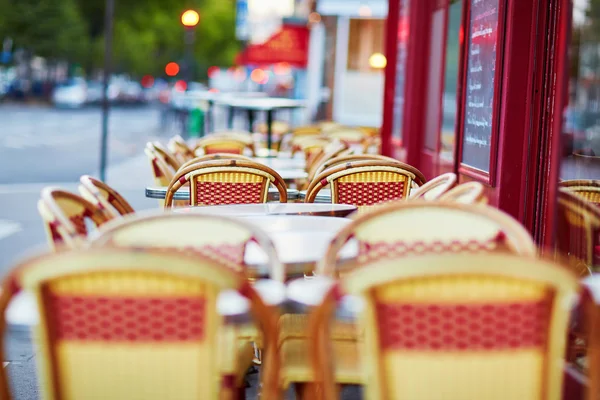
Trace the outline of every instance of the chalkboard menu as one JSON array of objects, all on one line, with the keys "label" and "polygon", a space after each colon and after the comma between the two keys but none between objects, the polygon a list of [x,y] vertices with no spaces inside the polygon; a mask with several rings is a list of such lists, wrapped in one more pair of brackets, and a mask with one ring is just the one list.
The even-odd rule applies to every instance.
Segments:
[{"label": "chalkboard menu", "polygon": [[471,0],[471,5],[467,53],[466,98],[464,109],[464,128],[462,158],[463,164],[488,172],[490,167],[490,157],[493,125],[494,89],[496,67],[498,14],[499,0]]},{"label": "chalkboard menu", "polygon": [[392,135],[397,138],[402,138],[402,128],[404,103],[405,81],[408,37],[409,33],[409,8],[410,0],[401,0],[400,5],[397,38],[398,47],[397,52],[395,93],[393,114]]}]

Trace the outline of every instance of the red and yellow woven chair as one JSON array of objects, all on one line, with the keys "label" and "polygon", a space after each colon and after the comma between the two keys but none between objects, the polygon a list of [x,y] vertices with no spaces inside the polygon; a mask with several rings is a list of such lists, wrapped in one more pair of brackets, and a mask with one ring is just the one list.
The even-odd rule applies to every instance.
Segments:
[{"label": "red and yellow woven chair", "polygon": [[155,141],[156,142],[151,142],[147,143],[147,148],[153,149],[166,164],[174,171],[178,170],[181,164],[177,159],[173,153],[161,144]]},{"label": "red and yellow woven chair", "polygon": [[252,157],[248,157],[243,155],[227,153],[217,153],[213,154],[205,155],[196,157],[188,161],[181,166],[179,170],[182,170],[190,166],[201,162],[214,160],[231,159],[249,161],[253,161]]},{"label": "red and yellow woven chair", "polygon": [[331,121],[321,121],[317,124],[320,129],[322,133],[326,133],[343,128],[345,127],[341,124],[337,122]]},{"label": "red and yellow woven chair", "polygon": [[55,188],[46,188],[42,190],[41,198],[38,203],[38,210],[45,225],[47,236],[51,249],[58,250],[64,247],[69,248],[78,248],[84,243],[88,234],[88,229],[86,225],[86,218],[90,220],[95,226],[99,226],[107,222],[110,218],[107,214],[85,199],[77,195],[67,191]]},{"label": "red and yellow woven chair", "polygon": [[184,163],[194,158],[195,157],[194,152],[188,145],[184,139],[181,136],[177,135],[169,140],[167,147],[176,160],[179,162],[180,166]]},{"label": "red and yellow woven chair", "polygon": [[249,143],[234,136],[216,135],[210,135],[198,141],[195,148],[194,153],[197,156],[219,153],[227,153],[243,155],[246,152],[250,153],[253,157],[255,153],[253,142]]},{"label": "red and yellow woven chair", "polygon": [[335,360],[328,333],[337,300],[344,294],[356,296],[364,302],[357,326],[365,332],[358,351],[360,371],[367,399],[459,399],[463,400],[548,399],[558,400],[562,398],[564,355],[570,314],[579,290],[578,280],[564,267],[547,261],[507,254],[475,254],[429,255],[396,259],[386,259],[354,269],[329,291],[322,306],[315,311],[311,319],[313,369],[323,391],[312,398],[339,399],[335,371],[331,366]]},{"label": "red and yellow woven chair", "polygon": [[585,268],[592,272],[598,272],[600,265],[600,243],[598,234],[600,231],[600,209],[584,198],[572,192],[565,188],[560,188],[558,195],[557,225],[556,236],[556,249],[558,253],[567,258],[574,267],[580,267]]},{"label": "red and yellow woven chair", "polygon": [[567,180],[559,183],[559,186],[567,191],[574,193],[583,197],[588,201],[596,205],[600,205],[600,181],[596,180]]},{"label": "red and yellow woven chair", "polygon": [[431,201],[439,199],[444,194],[455,187],[458,181],[456,174],[452,173],[445,173],[429,181],[420,187],[411,192],[410,200],[423,199]]},{"label": "red and yellow woven chair", "polygon": [[344,142],[350,145],[359,145],[364,148],[368,137],[366,133],[359,129],[341,127],[336,129],[328,131],[324,133],[327,137],[333,140],[339,140]]},{"label": "red and yellow woven chair", "polygon": [[333,141],[325,147],[320,151],[313,154],[307,162],[306,167],[308,175],[308,183],[312,182],[322,164],[336,157],[350,154],[352,151],[347,144],[339,141]]},{"label": "red and yellow woven chair", "polygon": [[80,179],[79,191],[82,197],[90,202],[100,209],[107,213],[113,218],[131,214],[135,212],[128,202],[115,190],[103,182],[88,175],[84,175]]},{"label": "red and yellow woven chair", "polygon": [[467,182],[454,187],[443,194],[437,200],[469,204],[488,204],[488,199],[485,193],[485,188],[480,182]]},{"label": "red and yellow woven chair", "polygon": [[331,191],[331,203],[336,204],[353,204],[366,211],[368,206],[372,206],[387,202],[405,199],[409,196],[412,189],[420,186],[426,182],[422,173],[412,166],[396,161],[367,160],[351,162],[325,170],[312,181],[308,187],[305,202],[312,203],[321,189],[329,184]]},{"label": "red and yellow woven chair", "polygon": [[[312,180],[314,180],[314,176],[317,176],[325,170],[336,166],[350,162],[361,161],[368,161],[370,160],[396,162],[400,162],[399,160],[389,157],[381,155],[375,154],[339,154],[335,157],[322,162],[316,170]],[[348,151],[352,151],[350,148]]]},{"label": "red and yellow woven chair", "polygon": [[159,186],[167,186],[177,170],[167,163],[161,156],[153,147],[149,145],[144,150],[150,162],[152,168],[155,184]]},{"label": "red and yellow woven chair", "polygon": [[240,219],[198,214],[149,211],[128,216],[105,224],[99,231],[99,235],[89,242],[92,247],[114,246],[119,247],[150,248],[176,250],[186,253],[197,254],[213,259],[237,272],[242,272],[251,280],[259,277],[257,266],[247,266],[244,260],[246,249],[251,243],[257,246],[266,254],[265,266],[269,268],[267,273],[271,279],[281,282],[285,281],[285,271],[277,256],[273,243],[265,233]]},{"label": "red and yellow woven chair", "polygon": [[[230,347],[228,339],[234,332],[218,312],[222,300],[221,293],[228,291],[247,301],[257,323],[263,330],[266,346],[262,374],[263,391],[268,398],[279,398],[276,385],[278,361],[273,343],[276,336],[275,311],[263,303],[243,274],[225,268],[215,261],[196,255],[192,257],[166,251],[134,250],[101,248],[92,250],[64,252],[31,260],[21,265],[4,282],[0,304],[2,313],[19,286],[34,293],[39,303],[40,321],[36,337],[39,350],[37,354],[43,398],[52,399],[128,399],[132,400],[195,399],[236,399],[244,387],[244,360],[251,351],[250,344]],[[10,399],[7,389],[1,398]]]},{"label": "red and yellow woven chair", "polygon": [[[533,258],[537,252],[534,240],[520,223],[500,210],[485,206],[476,207],[462,204],[415,201],[380,206],[378,210],[360,216],[339,232],[332,241],[322,261],[317,264],[316,275],[336,278],[359,266],[368,265],[383,259],[394,260],[409,256],[435,254],[493,252],[511,252]],[[284,382],[309,383],[313,377],[306,342],[308,322],[305,316],[284,314],[280,323],[280,343],[282,358],[281,378]],[[339,369],[336,380],[341,384],[362,384],[356,343],[358,338],[355,325],[349,322],[338,322],[333,325],[331,336]],[[341,250],[351,241],[358,247],[358,256],[353,262],[339,260]]]},{"label": "red and yellow woven chair", "polygon": [[278,189],[281,203],[287,203],[287,189],[284,181],[278,173],[269,167],[253,161],[235,160],[217,160],[201,162],[190,166],[178,172],[168,187],[165,202],[165,208],[171,207],[175,193],[180,187],[189,182],[190,186],[190,205],[194,206],[207,205],[232,204],[266,203],[268,199],[269,188],[272,184]]}]

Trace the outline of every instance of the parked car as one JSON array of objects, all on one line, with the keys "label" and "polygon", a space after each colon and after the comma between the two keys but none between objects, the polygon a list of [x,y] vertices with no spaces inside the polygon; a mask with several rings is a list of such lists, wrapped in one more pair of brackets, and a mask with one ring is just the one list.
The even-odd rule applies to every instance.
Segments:
[{"label": "parked car", "polygon": [[87,101],[87,84],[83,78],[73,78],[56,87],[52,95],[52,101],[55,106],[69,108],[79,108],[84,106]]}]

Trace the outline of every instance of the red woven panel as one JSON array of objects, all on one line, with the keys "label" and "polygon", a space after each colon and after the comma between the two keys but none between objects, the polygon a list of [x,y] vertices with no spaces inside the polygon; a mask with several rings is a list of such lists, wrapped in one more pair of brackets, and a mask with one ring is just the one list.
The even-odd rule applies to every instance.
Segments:
[{"label": "red woven panel", "polygon": [[187,297],[171,297],[159,298],[137,297],[68,296],[50,295],[47,302],[50,327],[58,340],[107,341],[127,342],[132,341],[196,341],[202,339],[204,335],[205,311],[205,300],[201,298]]},{"label": "red woven panel", "polygon": [[496,236],[485,241],[480,241],[475,239],[464,241],[455,240],[449,241],[439,241],[441,240],[406,242],[407,241],[385,242],[373,242],[359,241],[359,247],[358,262],[365,263],[380,259],[393,258],[416,254],[440,253],[479,252],[489,252],[499,249],[505,242],[505,233],[499,232]]},{"label": "red woven panel", "polygon": [[350,204],[358,206],[364,206],[377,204],[383,202],[404,198],[404,182],[338,182],[338,203],[345,204]]},{"label": "red woven panel", "polygon": [[220,182],[197,182],[197,200],[198,204],[205,205],[236,204],[259,203],[263,202],[263,183],[242,183]]},{"label": "red woven panel", "polygon": [[383,349],[422,350],[435,351],[493,350],[524,348],[539,348],[545,345],[551,311],[551,301],[545,300],[536,302],[497,304],[436,305],[420,304],[376,304],[380,338],[380,344]]},{"label": "red woven panel", "polygon": [[216,147],[206,147],[205,149],[204,147],[205,154],[214,154],[219,153],[236,154],[241,155],[243,151],[239,148]]},{"label": "red woven panel", "polygon": [[[75,228],[77,233],[81,235],[87,235],[87,228],[85,224],[85,217],[82,215],[77,215],[70,217],[70,220],[73,224]],[[53,242],[62,242],[63,240],[62,236],[59,233],[57,229],[58,222],[54,222],[49,224],[51,234]]]}]

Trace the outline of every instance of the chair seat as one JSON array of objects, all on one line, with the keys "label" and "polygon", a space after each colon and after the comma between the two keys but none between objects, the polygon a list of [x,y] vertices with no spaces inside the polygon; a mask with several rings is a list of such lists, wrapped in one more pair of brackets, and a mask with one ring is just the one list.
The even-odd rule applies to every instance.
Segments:
[{"label": "chair seat", "polygon": [[[298,382],[302,383],[313,382],[315,379],[312,366],[310,353],[306,339],[298,338],[289,338],[280,345],[280,350],[282,367],[280,375],[281,377],[281,386],[286,389],[291,383]],[[358,347],[355,341],[335,341],[333,347],[335,375],[336,382],[340,384],[354,384],[359,385],[363,384],[362,376],[360,367]]]},{"label": "chair seat", "polygon": [[[306,314],[285,314],[280,317],[279,324],[280,331],[279,338],[279,344],[288,339],[293,338],[307,338],[308,318]],[[332,340],[348,340],[353,341],[357,340],[356,329],[356,325],[349,322],[336,321],[332,324],[331,333]]]}]

